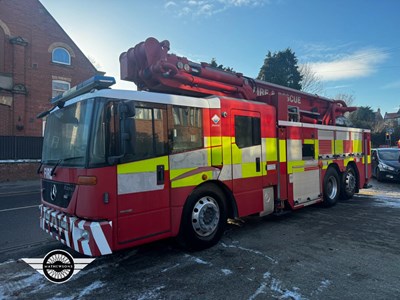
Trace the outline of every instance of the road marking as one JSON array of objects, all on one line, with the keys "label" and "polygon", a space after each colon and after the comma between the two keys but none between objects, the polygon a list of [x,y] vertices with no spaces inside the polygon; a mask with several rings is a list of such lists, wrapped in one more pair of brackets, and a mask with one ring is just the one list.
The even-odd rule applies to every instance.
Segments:
[{"label": "road marking", "polygon": [[32,194],[41,193],[40,189],[39,191],[22,191],[6,192],[2,192],[0,193],[0,197],[6,197],[10,196],[25,195]]},{"label": "road marking", "polygon": [[34,207],[38,208],[40,206],[38,205],[31,205],[33,206],[28,206],[22,207],[12,208],[0,210],[0,212],[4,212],[18,210],[30,208],[34,208]]}]

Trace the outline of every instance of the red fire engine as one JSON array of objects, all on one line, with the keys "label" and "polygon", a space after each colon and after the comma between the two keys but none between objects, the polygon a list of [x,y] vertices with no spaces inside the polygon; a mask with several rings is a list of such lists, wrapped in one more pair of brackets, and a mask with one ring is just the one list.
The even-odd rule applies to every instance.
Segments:
[{"label": "red fire engine", "polygon": [[42,161],[38,171],[42,176],[41,228],[58,240],[77,251],[92,256],[109,254],[115,251],[169,237],[176,237],[189,248],[200,249],[212,246],[219,241],[228,218],[234,219],[250,215],[265,215],[293,210],[320,202],[328,207],[334,205],[340,197],[346,199],[367,185],[371,173],[370,158],[370,131],[347,127],[344,113],[355,110],[339,100],[332,100],[246,77],[238,73],[227,72],[168,53],[169,43],[150,38],[120,55],[121,79],[135,82],[140,92],[108,89],[116,81],[111,77],[95,77],[52,99],[53,108],[37,117],[47,116]]}]

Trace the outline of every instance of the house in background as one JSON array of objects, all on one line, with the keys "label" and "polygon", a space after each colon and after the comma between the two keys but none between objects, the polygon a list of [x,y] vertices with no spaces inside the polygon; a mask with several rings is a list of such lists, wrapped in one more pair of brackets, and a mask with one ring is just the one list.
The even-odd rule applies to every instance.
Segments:
[{"label": "house in background", "polygon": [[394,127],[400,126],[400,109],[395,113],[385,113],[384,120],[385,124],[388,126],[393,128]]},{"label": "house in background", "polygon": [[0,182],[7,181],[37,178],[36,171],[41,154],[44,120],[36,118],[37,114],[50,108],[50,99],[58,94],[83,81],[97,74],[104,74],[98,71],[46,9],[38,0],[0,0]]}]

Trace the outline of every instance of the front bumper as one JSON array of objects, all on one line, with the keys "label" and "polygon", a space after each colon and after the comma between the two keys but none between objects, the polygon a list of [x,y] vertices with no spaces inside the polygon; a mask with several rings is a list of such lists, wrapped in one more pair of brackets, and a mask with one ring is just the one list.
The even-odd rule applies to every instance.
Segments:
[{"label": "front bumper", "polygon": [[101,221],[99,222],[83,220],[76,217],[69,216],[57,210],[47,207],[43,204],[39,206],[40,210],[40,227],[47,233],[59,241],[78,252],[90,256],[99,256],[113,253],[112,252],[112,221]]},{"label": "front bumper", "polygon": [[385,180],[391,180],[400,181],[400,172],[398,171],[392,171],[384,170],[380,170],[380,177]]}]

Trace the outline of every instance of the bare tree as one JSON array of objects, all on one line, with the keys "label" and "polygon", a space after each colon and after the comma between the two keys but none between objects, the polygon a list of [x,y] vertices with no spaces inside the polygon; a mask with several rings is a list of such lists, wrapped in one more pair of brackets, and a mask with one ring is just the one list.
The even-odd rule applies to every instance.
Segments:
[{"label": "bare tree", "polygon": [[334,99],[341,100],[343,100],[346,104],[347,106],[351,106],[353,105],[355,100],[355,96],[352,94],[340,93],[336,95]]},{"label": "bare tree", "polygon": [[302,76],[301,87],[302,85],[302,91],[307,92],[313,94],[322,94],[324,90],[322,81],[320,77],[314,71],[309,63],[303,63],[299,68],[300,73]]}]

